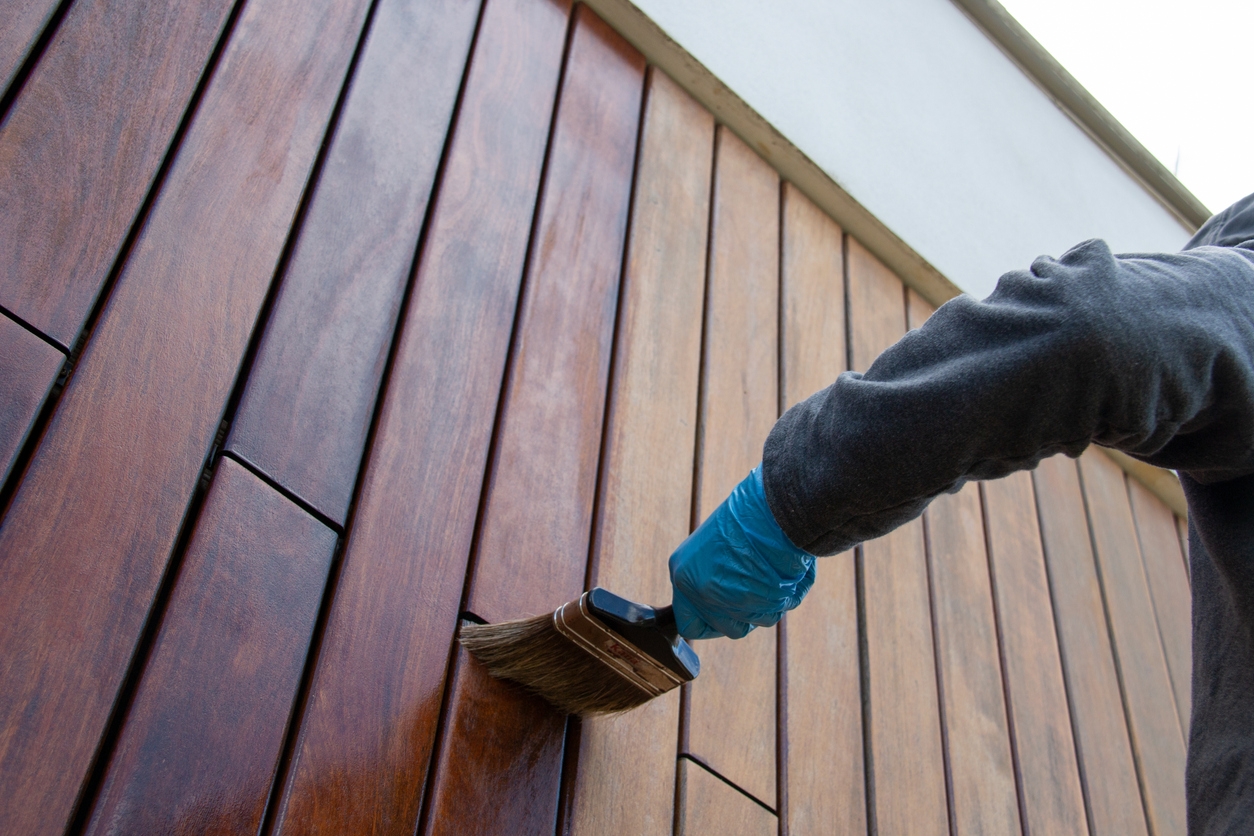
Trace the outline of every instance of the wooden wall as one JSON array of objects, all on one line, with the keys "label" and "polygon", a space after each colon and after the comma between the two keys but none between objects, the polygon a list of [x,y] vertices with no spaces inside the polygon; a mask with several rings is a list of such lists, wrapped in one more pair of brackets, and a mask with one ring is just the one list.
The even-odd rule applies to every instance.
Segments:
[{"label": "wooden wall", "polygon": [[1189,712],[1188,582],[1179,519],[1098,451],[960,491],[891,535],[821,562],[814,592],[779,628],[699,645],[704,672],[693,684],[626,715],[578,722],[485,675],[454,644],[458,621],[542,614],[596,583],[645,602],[667,602],[667,555],[760,459],[763,439],[782,410],[875,356],[931,313],[928,305],[585,7],[562,0],[71,0],[27,4],[0,44],[0,477],[0,831],[8,833],[1006,833],[1183,834],[1183,756]]}]

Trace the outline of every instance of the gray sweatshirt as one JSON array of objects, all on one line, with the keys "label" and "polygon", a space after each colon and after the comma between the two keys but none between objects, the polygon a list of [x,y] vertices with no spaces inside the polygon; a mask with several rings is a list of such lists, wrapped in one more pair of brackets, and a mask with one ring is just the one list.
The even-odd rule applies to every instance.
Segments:
[{"label": "gray sweatshirt", "polygon": [[1186,784],[1190,834],[1245,833],[1254,827],[1254,198],[1253,194],[1208,221],[1180,254],[1113,254],[1102,240],[1085,241],[1057,259],[1039,257],[1028,270],[1005,274],[987,300],[958,296],[880,356],[866,373],[844,373],[829,387],[789,410],[776,424],[765,444],[763,471],[767,499],[777,520],[793,543],[817,555],[834,554],[889,531],[920,514],[933,497],[973,480],[998,478],[1060,452],[1076,457],[1091,443],[1116,448],[1148,463],[1179,471],[1189,505],[1194,637],[1191,723]]}]

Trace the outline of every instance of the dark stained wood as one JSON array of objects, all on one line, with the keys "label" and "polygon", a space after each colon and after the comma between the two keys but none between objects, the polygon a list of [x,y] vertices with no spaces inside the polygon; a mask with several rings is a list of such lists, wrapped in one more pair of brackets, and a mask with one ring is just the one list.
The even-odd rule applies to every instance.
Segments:
[{"label": "dark stained wood", "polygon": [[541,700],[511,684],[492,679],[480,665],[459,648],[450,691],[449,712],[445,722],[448,732],[436,763],[437,787],[433,792],[426,833],[459,836],[472,833],[484,836],[553,832],[556,822],[565,718]]},{"label": "dark stained wood", "polygon": [[[669,603],[671,593],[666,558],[689,532],[708,215],[714,128],[713,117],[655,67],[649,76],[622,293],[600,487],[600,505],[595,526],[591,581],[635,601]],[[584,718],[579,735],[578,769],[570,788],[570,833],[582,834],[659,833],[673,826],[680,694],[678,690],[617,718]]]},{"label": "dark stained wood", "polygon": [[[519,318],[469,594],[468,610],[491,622],[546,612],[580,595],[585,579],[620,272],[625,238],[643,85],[644,59],[584,5],[577,10]],[[431,783],[431,828],[440,833],[539,832],[554,825],[560,778],[563,722],[531,722],[533,700],[509,685],[485,685],[475,694],[452,691],[441,747],[441,765]],[[527,750],[544,751],[519,771],[480,741],[520,734],[530,739]],[[513,784],[519,805],[511,810],[495,788]],[[490,810],[462,803],[467,795],[496,799]],[[548,799],[548,807],[521,799]]]},{"label": "dark stained wood", "polygon": [[47,25],[59,5],[59,0],[24,0],[20,2],[5,4],[5,24],[0,30],[0,93],[4,92],[13,80],[14,76]]},{"label": "dark stained wood", "polygon": [[[232,5],[228,0],[196,0],[186,3],[162,3],[149,0],[82,0],[71,7],[0,130],[0,264],[0,305],[67,348],[71,347],[108,274],[170,144]],[[235,39],[247,40],[245,26]]]},{"label": "dark stained wood", "polygon": [[[861,545],[861,559],[867,663],[865,700],[870,700],[870,772],[875,824],[879,833],[948,833],[948,817],[936,671],[922,522],[915,520],[880,538]],[[847,239],[851,367],[862,372],[906,331],[905,293],[901,281],[851,237]]]},{"label": "dark stained wood", "polygon": [[778,831],[778,820],[771,812],[689,759],[679,760],[678,783],[678,810],[676,836],[705,836],[712,833],[721,836],[775,836]]},{"label": "dark stained wood", "polygon": [[1155,834],[1185,834],[1186,827],[1184,787],[1185,743],[1141,557],[1122,469],[1100,451],[1093,448],[1078,460],[1097,554],[1101,584],[1109,616],[1117,664],[1151,831]]},{"label": "dark stained wood", "polygon": [[[695,506],[698,520],[705,520],[761,459],[763,445],[778,411],[778,268],[779,179],[775,172],[729,130],[718,128],[705,319],[704,358]],[[688,688],[685,752],[693,755],[751,795],[774,808],[776,795],[776,631],[759,628],[738,642],[722,639],[698,643],[703,672]]]},{"label": "dark stained wood", "polygon": [[1170,675],[1181,727],[1187,741],[1191,710],[1191,598],[1186,566],[1181,554],[1180,543],[1172,511],[1137,480],[1128,477],[1127,482],[1142,557]]},{"label": "dark stained wood", "polygon": [[1097,834],[1145,834],[1147,829],[1109,637],[1104,606],[1096,572],[1076,463],[1062,455],[1044,460],[1033,474],[1043,543],[1066,682],[1091,832]]},{"label": "dark stained wood", "polygon": [[1030,474],[1022,472],[983,485],[990,567],[996,603],[1010,717],[1016,745],[1016,769],[1020,783],[1024,831],[1035,836],[1067,836],[1088,832],[1068,704]]},{"label": "dark stained wood", "polygon": [[0,724],[10,736],[0,759],[0,832],[61,832],[129,662],[212,441],[361,30],[366,2],[263,1],[246,8],[162,193],[53,417],[0,532],[0,656],[8,663],[0,687]]},{"label": "dark stained wood", "polygon": [[62,353],[0,312],[0,486],[5,485],[16,456],[25,442],[31,427],[60,371],[65,359]]},{"label": "dark stained wood", "polygon": [[283,833],[413,833],[421,804],[460,601],[551,118],[570,6],[548,0],[488,0],[415,280],[349,534],[345,555],[275,829]]},{"label": "dark stained wood", "polygon": [[345,520],[384,366],[478,14],[479,0],[441,0],[427,3],[384,2],[379,7],[332,145],[228,440],[228,447],[337,523]]},{"label": "dark stained wood", "polygon": [[87,832],[92,834],[137,833],[256,833],[261,822],[336,543],[337,535],[233,461],[223,458],[219,466],[105,778]]},{"label": "dark stained wood", "polygon": [[[859,833],[866,831],[866,822],[855,560],[851,552],[821,559],[815,585],[800,607],[787,615],[784,635],[786,714],[785,738],[787,793],[780,803],[785,807],[788,831],[799,834],[826,832]],[[781,391],[785,408],[830,385],[845,367],[846,344],[841,229],[789,183],[784,183],[782,207],[782,340]]]},{"label": "dark stained wood", "polygon": [[986,548],[982,509],[977,484],[968,484],[957,494],[941,494],[928,510],[930,568],[938,659],[950,778],[952,822],[957,833],[1011,834],[1021,832],[1021,828]]}]

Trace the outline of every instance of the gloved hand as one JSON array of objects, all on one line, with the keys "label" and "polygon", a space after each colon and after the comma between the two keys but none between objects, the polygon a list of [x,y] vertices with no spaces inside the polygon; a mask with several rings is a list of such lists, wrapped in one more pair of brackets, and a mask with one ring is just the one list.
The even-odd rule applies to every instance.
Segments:
[{"label": "gloved hand", "polygon": [[732,491],[731,495],[684,541],[669,559],[674,611],[679,632],[688,640],[721,637],[741,638],[757,626],[772,626],[780,620],[784,612],[797,606],[813,584],[815,576],[815,557],[793,545],[776,521],[766,501],[760,465]]}]

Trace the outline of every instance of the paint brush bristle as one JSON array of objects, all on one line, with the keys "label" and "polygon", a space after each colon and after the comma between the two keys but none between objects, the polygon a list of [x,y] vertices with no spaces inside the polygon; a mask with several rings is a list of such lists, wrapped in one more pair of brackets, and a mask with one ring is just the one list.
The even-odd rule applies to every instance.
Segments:
[{"label": "paint brush bristle", "polygon": [[464,624],[460,632],[459,642],[497,678],[513,681],[535,693],[563,712],[580,715],[619,713],[630,710],[696,676],[700,666],[695,653],[677,633],[670,608],[655,609],[638,605],[598,588],[557,609],[553,614],[489,625]]}]

